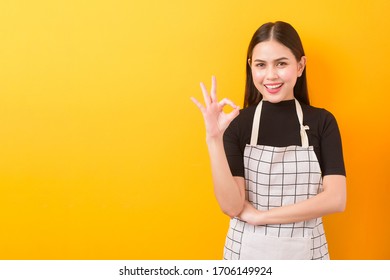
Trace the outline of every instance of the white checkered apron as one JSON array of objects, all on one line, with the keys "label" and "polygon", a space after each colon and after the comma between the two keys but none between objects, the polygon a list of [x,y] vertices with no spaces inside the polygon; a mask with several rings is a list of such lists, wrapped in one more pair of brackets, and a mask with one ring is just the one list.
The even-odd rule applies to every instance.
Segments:
[{"label": "white checkered apron", "polygon": [[[247,199],[259,210],[267,211],[273,208],[297,203],[314,196],[322,191],[322,175],[318,161],[312,146],[309,146],[306,131],[308,127],[303,125],[303,114],[299,102],[295,100],[296,108],[301,130],[302,146],[276,147],[257,145],[262,102],[257,106],[254,119],[250,144],[245,147],[244,157],[246,192]],[[224,250],[224,259],[234,260],[245,259],[329,259],[328,249],[323,226],[321,218],[287,224],[278,224],[259,226],[254,226],[232,217],[226,239]]]}]

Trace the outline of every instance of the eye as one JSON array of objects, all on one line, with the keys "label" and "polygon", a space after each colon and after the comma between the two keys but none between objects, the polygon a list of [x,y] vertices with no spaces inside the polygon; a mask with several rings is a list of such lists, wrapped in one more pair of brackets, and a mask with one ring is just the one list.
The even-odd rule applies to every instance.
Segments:
[{"label": "eye", "polygon": [[261,68],[265,67],[265,63],[260,63],[262,62],[255,64],[256,67],[260,67]]},{"label": "eye", "polygon": [[287,63],[282,61],[280,62],[278,62],[277,65],[279,67],[283,67],[287,65]]}]

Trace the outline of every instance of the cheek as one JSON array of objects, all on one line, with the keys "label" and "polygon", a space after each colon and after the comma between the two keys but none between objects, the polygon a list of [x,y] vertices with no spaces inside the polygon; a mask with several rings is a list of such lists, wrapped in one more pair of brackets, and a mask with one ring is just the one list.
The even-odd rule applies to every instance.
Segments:
[{"label": "cheek", "polygon": [[264,74],[263,74],[259,71],[253,71],[252,74],[253,83],[255,87],[258,91],[258,92],[262,93],[264,90],[263,84],[264,80]]},{"label": "cheek", "polygon": [[280,69],[278,73],[279,77],[285,81],[295,81],[297,78],[298,73],[297,72],[292,70],[293,69]]},{"label": "cheek", "polygon": [[257,70],[253,70],[252,68],[252,77],[254,81],[262,81],[264,78],[264,71]]}]

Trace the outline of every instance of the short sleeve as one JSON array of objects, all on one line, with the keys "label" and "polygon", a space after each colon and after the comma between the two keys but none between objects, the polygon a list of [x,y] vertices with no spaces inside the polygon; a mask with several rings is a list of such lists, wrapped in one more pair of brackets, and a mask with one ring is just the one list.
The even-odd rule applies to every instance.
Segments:
[{"label": "short sleeve", "polygon": [[323,176],[330,175],[346,175],[346,173],[343,156],[342,143],[341,137],[339,129],[337,122],[335,118],[330,112],[324,110],[323,119],[322,131],[320,131],[320,149],[321,157],[320,162]]}]

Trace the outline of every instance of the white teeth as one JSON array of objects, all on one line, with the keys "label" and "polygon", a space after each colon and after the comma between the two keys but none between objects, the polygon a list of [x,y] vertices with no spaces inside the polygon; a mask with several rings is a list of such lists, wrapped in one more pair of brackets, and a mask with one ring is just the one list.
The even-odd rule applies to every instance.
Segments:
[{"label": "white teeth", "polygon": [[278,88],[282,86],[282,84],[277,84],[279,85],[265,85],[266,87],[270,89],[274,89]]}]

